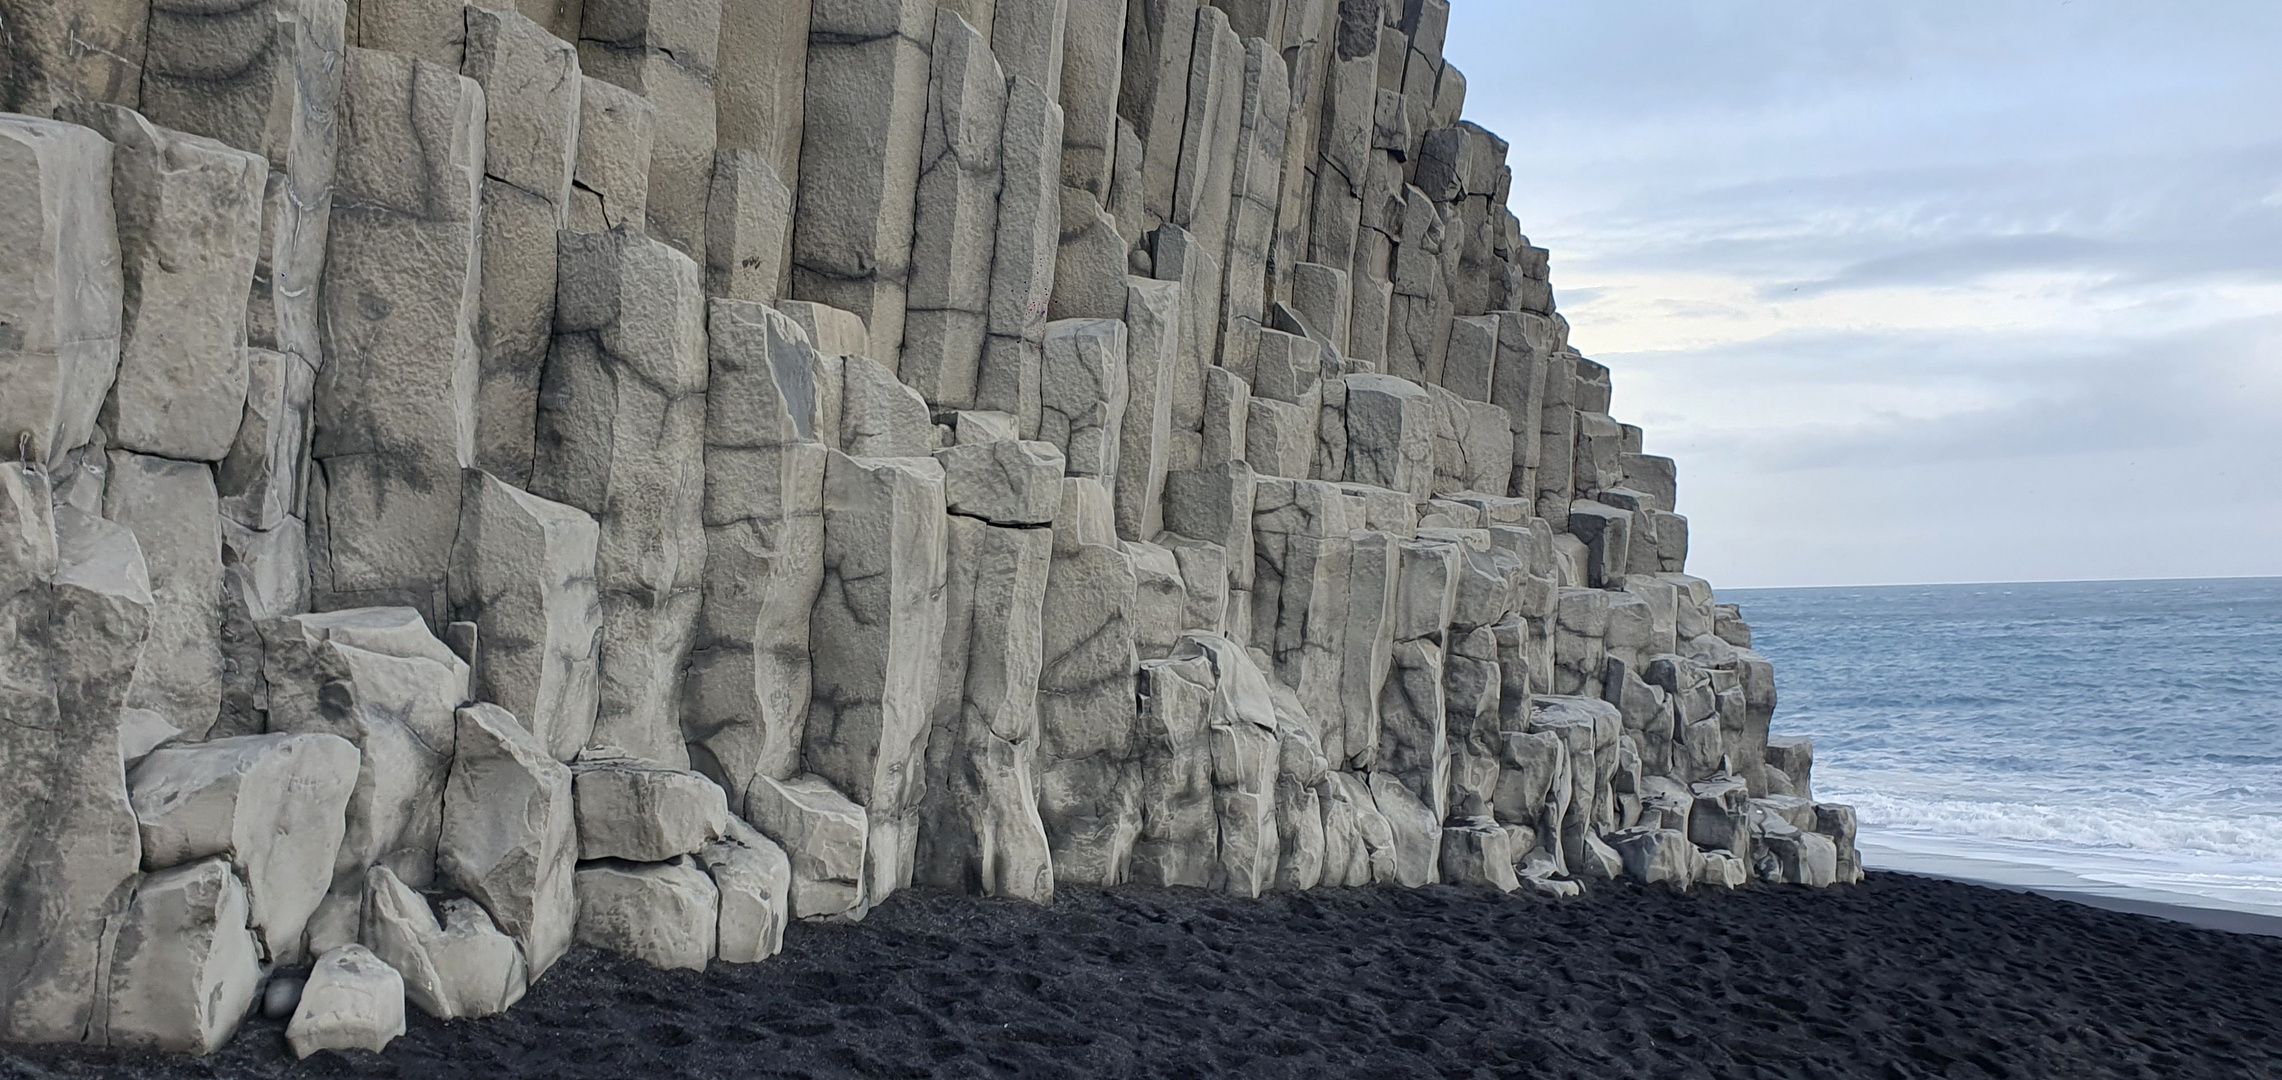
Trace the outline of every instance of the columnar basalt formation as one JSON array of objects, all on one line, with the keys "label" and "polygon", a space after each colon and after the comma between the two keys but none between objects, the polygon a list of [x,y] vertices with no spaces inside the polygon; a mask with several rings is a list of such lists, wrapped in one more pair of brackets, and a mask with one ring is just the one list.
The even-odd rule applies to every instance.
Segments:
[{"label": "columnar basalt formation", "polygon": [[13,455],[0,487],[0,1038],[207,1051],[227,1039],[268,980],[307,978],[289,1036],[296,1050],[385,1044],[410,1004],[446,1018],[505,1010],[577,940],[674,967],[766,959],[792,919],[855,920],[913,884],[1049,903],[1058,887],[1149,883],[1235,893],[1445,882],[1566,894],[1619,875],[1681,887],[1856,879],[1852,810],[1810,801],[1811,744],[1770,734],[1776,686],[1741,617],[1687,570],[1673,465],[1611,415],[1609,372],[1571,348],[1542,251],[1519,230],[1506,142],[1462,118],[1465,77],[1442,59],[1448,0],[594,0],[463,7],[454,0],[0,1],[0,424]]}]

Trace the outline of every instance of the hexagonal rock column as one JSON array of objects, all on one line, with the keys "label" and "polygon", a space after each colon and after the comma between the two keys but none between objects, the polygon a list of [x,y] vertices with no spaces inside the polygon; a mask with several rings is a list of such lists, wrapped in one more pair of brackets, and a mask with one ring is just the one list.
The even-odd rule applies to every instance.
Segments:
[{"label": "hexagonal rock column", "polygon": [[584,0],[578,46],[580,65],[589,76],[641,94],[655,106],[655,124],[650,156],[645,216],[650,234],[704,266],[708,201],[716,142],[715,88],[722,0],[679,0],[670,4],[628,0]]},{"label": "hexagonal rock column", "polygon": [[800,771],[800,747],[810,701],[811,676],[808,619],[823,577],[825,439],[825,398],[834,395],[825,363],[795,320],[761,304],[716,299],[711,303],[705,462],[706,582],[697,638],[683,692],[683,733],[712,760],[699,765],[725,783],[733,806],[741,806],[756,775],[786,779]]},{"label": "hexagonal rock column", "polygon": [[702,516],[707,360],[703,302],[694,261],[670,247],[625,226],[603,234],[562,234],[555,338],[542,387],[533,493],[593,514],[601,529],[595,572],[601,604],[600,704],[592,740],[677,769],[689,761],[680,724],[681,676],[696,630],[706,555]]},{"label": "hexagonal rock column", "polygon": [[926,786],[913,879],[925,884],[1046,903],[1052,899],[1054,878],[1046,833],[1039,815],[1034,769],[1039,742],[1038,688],[1042,658],[1042,620],[1054,540],[1050,530],[1006,527],[956,514],[949,519],[947,614],[938,690],[926,750]]},{"label": "hexagonal rock column", "polygon": [[983,35],[949,9],[937,14],[919,173],[900,376],[936,409],[974,408],[976,382],[988,327],[991,268],[998,224],[1002,142],[1008,87]]},{"label": "hexagonal rock column", "polygon": [[814,658],[813,694],[802,745],[805,766],[866,808],[869,832],[864,901],[873,905],[910,881],[925,774],[923,751],[937,694],[944,637],[947,548],[942,467],[930,458],[867,459],[831,452],[826,468],[822,583],[808,624]]},{"label": "hexagonal rock column", "polygon": [[101,417],[112,447],[184,460],[214,461],[226,454],[247,398],[246,291],[252,279],[261,232],[262,187],[268,171],[262,158],[204,138],[162,128],[125,108],[92,104],[65,110],[65,117],[99,131],[115,145],[112,188],[125,284],[120,365]]},{"label": "hexagonal rock column", "polygon": [[20,330],[0,344],[0,424],[12,440],[28,436],[30,460],[60,467],[67,452],[88,442],[119,364],[122,282],[112,197],[113,151],[103,138],[85,127],[24,116],[0,116],[0,184],[11,210],[0,225],[0,320]]},{"label": "hexagonal rock column", "polygon": [[874,357],[896,371],[898,350],[903,339],[918,176],[926,116],[936,6],[928,0],[844,0],[812,7],[798,190],[801,194],[794,224],[790,295],[854,312],[869,326]]},{"label": "hexagonal rock column", "polygon": [[44,473],[10,465],[0,473],[0,637],[0,662],[8,671],[3,707],[21,721],[0,726],[0,880],[5,884],[5,913],[0,915],[0,1037],[21,1042],[82,1039],[99,1011],[97,999],[106,924],[122,916],[131,893],[141,848],[120,762],[120,710],[140,652],[152,605],[146,571],[131,532],[68,506],[52,510]]},{"label": "hexagonal rock column", "polygon": [[1115,885],[1126,879],[1130,857],[1141,828],[1141,750],[1137,728],[1135,676],[1138,666],[1134,629],[1127,617],[1135,602],[1137,584],[1130,557],[1113,545],[1106,496],[1093,481],[1073,479],[1066,486],[1093,486],[1094,500],[1065,498],[1064,513],[1055,526],[1055,548],[1043,611],[1043,666],[1040,678],[1039,810],[1052,848],[1055,881],[1066,884]]},{"label": "hexagonal rock column", "polygon": [[479,700],[497,703],[524,725],[555,760],[568,760],[588,743],[596,715],[601,621],[594,570],[600,529],[584,511],[532,495],[479,470],[466,472],[462,516],[449,582],[454,619],[473,622],[477,629],[473,692]]},{"label": "hexagonal rock column", "polygon": [[484,88],[487,107],[482,195],[482,279],[476,328],[479,374],[476,404],[476,465],[520,487],[530,482],[534,426],[541,377],[552,335],[556,286],[556,234],[568,220],[577,148],[582,76],[576,48],[515,12],[471,6],[466,10],[467,48],[461,71]]},{"label": "hexagonal rock column", "polygon": [[156,124],[212,139],[266,158],[267,181],[262,200],[261,242],[247,315],[248,344],[290,354],[314,371],[323,356],[318,334],[318,289],[326,247],[336,163],[346,16],[344,0],[259,0],[222,13],[197,0],[153,0],[139,110]]},{"label": "hexagonal rock column", "polygon": [[432,620],[443,612],[446,573],[459,517],[459,471],[473,462],[477,368],[473,334],[480,280],[478,257],[485,111],[482,89],[454,71],[395,54],[351,48],[343,70],[340,150],[322,290],[320,328],[325,354],[314,395],[313,483],[310,501],[312,604],[322,610],[380,603],[410,605]]}]

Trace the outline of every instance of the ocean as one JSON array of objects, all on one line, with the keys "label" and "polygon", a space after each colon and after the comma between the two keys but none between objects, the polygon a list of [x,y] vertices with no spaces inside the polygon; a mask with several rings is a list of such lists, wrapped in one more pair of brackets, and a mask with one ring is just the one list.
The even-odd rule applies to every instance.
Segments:
[{"label": "ocean", "polygon": [[1739,604],[1759,650],[1774,662],[1779,694],[1774,731],[1814,738],[1813,797],[1856,806],[1865,864],[2141,902],[2282,916],[2282,578],[1725,590],[1718,599]]}]

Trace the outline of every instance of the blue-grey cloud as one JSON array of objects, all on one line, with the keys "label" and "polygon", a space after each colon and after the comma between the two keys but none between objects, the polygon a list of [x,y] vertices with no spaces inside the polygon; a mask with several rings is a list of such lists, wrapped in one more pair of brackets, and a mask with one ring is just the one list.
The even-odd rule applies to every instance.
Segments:
[{"label": "blue-grey cloud", "polygon": [[[1648,422],[1651,442],[1681,457],[1710,573],[1731,564],[1753,582],[1987,579],[1991,577],[2282,571],[2282,336],[2282,63],[2282,5],[2260,0],[2158,5],[2129,0],[1879,0],[1820,6],[1785,0],[1653,0],[1585,5],[1539,0],[1454,0],[1450,58],[1469,74],[1468,113],[1511,139],[1515,209],[1533,238],[1553,249],[1556,288],[1584,347],[1614,339],[1685,344],[1593,353],[1618,372],[1618,410]],[[2228,535],[2175,535],[2149,523],[2157,501],[2207,498],[2226,506]]]}]

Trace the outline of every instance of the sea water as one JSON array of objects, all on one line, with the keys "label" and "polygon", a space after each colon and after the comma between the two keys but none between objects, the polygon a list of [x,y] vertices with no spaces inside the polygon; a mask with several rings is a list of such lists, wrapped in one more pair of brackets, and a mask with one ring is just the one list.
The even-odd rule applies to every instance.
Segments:
[{"label": "sea water", "polygon": [[1758,649],[1774,662],[1779,695],[1775,732],[1814,738],[1813,797],[1857,807],[1865,864],[2157,902],[2282,916],[2282,578],[1721,591],[1720,600],[1740,604]]}]

